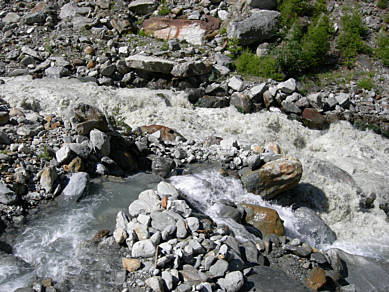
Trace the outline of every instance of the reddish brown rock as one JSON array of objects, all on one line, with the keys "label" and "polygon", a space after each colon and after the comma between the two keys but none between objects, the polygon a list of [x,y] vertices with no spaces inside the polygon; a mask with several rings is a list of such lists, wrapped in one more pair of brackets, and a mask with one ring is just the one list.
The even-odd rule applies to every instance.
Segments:
[{"label": "reddish brown rock", "polygon": [[247,171],[242,175],[241,180],[244,186],[248,191],[261,196],[265,199],[272,199],[280,193],[290,189],[297,185],[301,178],[302,174],[302,166],[300,161],[296,158],[289,156],[284,156],[279,159],[264,164],[260,169]]},{"label": "reddish brown rock", "polygon": [[203,44],[205,39],[212,35],[214,31],[218,29],[220,23],[218,19],[214,17],[208,16],[206,21],[197,20],[177,19],[172,19],[160,17],[156,17],[150,18],[144,21],[143,26],[144,31],[153,35],[154,37],[167,40],[171,39],[175,39],[184,40],[190,43],[195,45],[199,45]]},{"label": "reddish brown rock", "polygon": [[326,275],[324,270],[318,267],[316,267],[314,268],[308,272],[306,279],[306,285],[308,288],[316,291],[323,286],[326,282]]},{"label": "reddish brown rock", "polygon": [[245,209],[246,213],[245,219],[246,223],[253,225],[256,228],[261,231],[261,232],[264,237],[271,234],[275,234],[278,236],[284,236],[284,229],[283,222],[276,211],[273,209],[251,204],[242,204],[243,208]]},{"label": "reddish brown rock", "polygon": [[162,208],[166,209],[167,208],[168,198],[165,196],[163,196],[161,200],[161,204],[160,202]]},{"label": "reddish brown rock", "polygon": [[152,134],[157,132],[158,130],[160,133],[160,137],[162,141],[175,141],[177,137],[183,138],[184,137],[173,129],[160,125],[150,125],[148,126],[143,126],[139,127],[136,131],[140,134]]},{"label": "reddish brown rock", "polygon": [[127,270],[129,272],[133,272],[139,269],[140,267],[140,261],[137,259],[122,258],[122,265],[123,269]]},{"label": "reddish brown rock", "polygon": [[328,123],[324,115],[323,115],[313,108],[307,108],[303,110],[302,115],[303,124],[312,129],[324,129],[328,128]]},{"label": "reddish brown rock", "polygon": [[79,172],[84,170],[84,168],[82,160],[80,157],[76,157],[67,165],[63,165],[63,169],[67,172],[71,172],[74,173]]},{"label": "reddish brown rock", "polygon": [[95,235],[92,240],[93,241],[96,243],[100,242],[103,238],[105,238],[109,236],[110,232],[108,229],[105,229],[98,231]]}]

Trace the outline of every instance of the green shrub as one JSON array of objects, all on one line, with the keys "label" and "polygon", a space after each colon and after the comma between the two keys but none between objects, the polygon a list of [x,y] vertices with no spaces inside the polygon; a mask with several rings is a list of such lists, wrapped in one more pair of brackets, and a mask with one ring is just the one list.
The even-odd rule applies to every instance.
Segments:
[{"label": "green shrub", "polygon": [[378,35],[377,41],[376,56],[380,59],[385,66],[389,67],[389,37],[386,33],[382,32]]},{"label": "green shrub", "polygon": [[237,39],[228,39],[227,48],[228,51],[230,52],[229,57],[234,58],[235,58],[241,54],[243,49],[240,45],[239,47],[239,40]]},{"label": "green shrub", "polygon": [[276,54],[277,56],[277,62],[286,75],[291,76],[300,75],[311,70],[315,67],[324,63],[329,47],[329,42],[332,30],[328,17],[324,15],[316,19],[318,20],[312,22],[308,27],[307,33],[303,34],[302,29],[295,25],[292,32],[287,40],[282,43],[279,47]]},{"label": "green shrub", "polygon": [[383,19],[385,23],[389,24],[389,12],[385,14]]},{"label": "green shrub", "polygon": [[312,6],[311,1],[307,0],[283,0],[278,2],[278,9],[281,14],[280,19],[281,17],[281,25],[284,26],[291,27],[296,20],[300,16],[311,16],[318,17],[321,13],[326,11],[326,0],[316,0]]},{"label": "green shrub", "polygon": [[160,7],[159,5],[158,14],[160,16],[164,16],[169,14],[170,12],[170,10],[165,0],[162,0]]},{"label": "green shrub", "polygon": [[373,81],[369,78],[364,78],[362,79],[361,79],[357,82],[357,86],[360,88],[367,90],[371,90],[375,85]]},{"label": "green shrub", "polygon": [[243,75],[247,75],[260,76],[266,78],[270,78],[276,80],[282,80],[283,76],[279,69],[276,61],[273,56],[267,56],[259,57],[252,53],[246,50],[240,55],[239,55],[235,61],[235,66],[238,73]]},{"label": "green shrub", "polygon": [[349,13],[341,17],[342,29],[337,40],[337,47],[339,50],[344,64],[348,66],[353,65],[355,57],[358,53],[369,53],[369,48],[362,39],[367,35],[367,28],[363,24],[362,19],[360,15],[357,10],[353,10],[352,14]]},{"label": "green shrub", "polygon": [[382,8],[380,9],[385,9],[387,6],[388,0],[378,0],[377,3],[377,7]]}]

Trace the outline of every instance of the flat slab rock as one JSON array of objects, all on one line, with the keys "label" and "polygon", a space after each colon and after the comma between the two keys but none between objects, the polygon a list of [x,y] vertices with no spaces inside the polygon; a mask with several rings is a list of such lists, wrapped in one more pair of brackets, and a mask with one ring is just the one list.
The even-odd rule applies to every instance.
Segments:
[{"label": "flat slab rock", "polygon": [[282,271],[278,270],[265,266],[259,266],[253,268],[252,274],[248,276],[243,287],[241,291],[254,291],[253,288],[257,292],[288,292],[292,291],[297,292],[309,292],[310,290],[306,288],[300,283],[290,278]]}]

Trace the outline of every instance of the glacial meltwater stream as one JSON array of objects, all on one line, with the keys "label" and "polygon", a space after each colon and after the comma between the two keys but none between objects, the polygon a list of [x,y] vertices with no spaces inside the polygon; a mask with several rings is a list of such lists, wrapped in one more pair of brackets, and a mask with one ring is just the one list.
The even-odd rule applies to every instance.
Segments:
[{"label": "glacial meltwater stream", "polygon": [[[74,198],[58,198],[55,205],[41,209],[38,215],[33,215],[30,223],[13,238],[14,254],[22,260],[18,261],[5,260],[0,262],[0,291],[12,291],[16,288],[26,286],[33,276],[50,277],[60,282],[66,280],[71,291],[112,291],[116,284],[117,273],[121,270],[119,250],[107,250],[103,248],[98,248],[89,241],[100,230],[106,228],[113,230],[116,213],[120,210],[126,210],[130,202],[137,198],[138,193],[145,189],[154,188],[159,179],[150,174],[139,174],[128,178],[123,182],[103,182],[99,180],[94,180],[91,194],[79,203],[75,202]],[[193,206],[210,216],[218,223],[227,224],[241,240],[247,239],[250,234],[240,225],[229,219],[219,217],[218,202],[222,200],[229,200],[238,203],[242,202],[266,206],[276,209],[284,223],[287,235],[303,239],[319,248],[328,248],[332,246],[320,245],[320,237],[324,238],[325,234],[301,232],[300,228],[304,222],[295,215],[291,207],[284,207],[264,201],[259,197],[246,192],[238,180],[230,177],[222,177],[214,167],[202,167],[190,174],[172,177],[168,180],[179,189],[183,195]],[[349,252],[389,259],[389,241],[381,238],[379,250],[374,242],[360,246],[362,239],[356,238],[352,241],[344,241],[335,242],[334,246],[344,247]]]}]

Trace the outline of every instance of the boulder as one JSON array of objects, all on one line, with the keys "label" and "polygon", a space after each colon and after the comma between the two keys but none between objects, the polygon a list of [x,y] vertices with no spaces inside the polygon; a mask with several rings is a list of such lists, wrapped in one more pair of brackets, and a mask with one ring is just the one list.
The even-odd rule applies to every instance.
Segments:
[{"label": "boulder", "polygon": [[71,149],[68,144],[64,144],[59,150],[57,150],[55,154],[58,164],[64,164],[69,162],[73,159],[75,155],[73,151]]},{"label": "boulder", "polygon": [[180,139],[185,140],[185,138],[179,133],[173,129],[160,125],[150,125],[148,126],[142,126],[136,129],[135,132],[139,134],[153,134],[159,131],[160,132],[160,136],[159,136],[162,141],[169,141],[173,142],[177,140],[175,139]]},{"label": "boulder", "polygon": [[170,74],[173,68],[176,63],[172,61],[158,57],[149,56],[145,56],[138,54],[136,55],[130,56],[125,59],[126,64],[129,68],[142,70],[151,72],[156,73]]},{"label": "boulder", "polygon": [[324,115],[323,115],[313,108],[305,108],[302,113],[302,120],[304,125],[312,129],[318,129],[320,130],[328,128],[329,125]]},{"label": "boulder", "polygon": [[230,105],[233,105],[239,112],[244,113],[250,113],[252,110],[252,104],[250,99],[246,94],[238,92],[236,92],[232,94],[230,100]]},{"label": "boulder", "polygon": [[11,142],[7,134],[2,131],[0,131],[0,144],[4,144],[7,145],[11,144]]},{"label": "boulder", "polygon": [[273,209],[256,205],[248,204],[242,204],[242,205],[246,212],[245,221],[246,223],[250,224],[260,231],[264,237],[271,234],[275,234],[278,236],[284,236],[284,229],[283,222],[276,211]]},{"label": "boulder", "polygon": [[97,129],[94,129],[90,131],[90,142],[92,147],[95,151],[99,151],[103,156],[108,156],[110,153],[110,140],[108,135],[101,131]]},{"label": "boulder", "polygon": [[271,291],[284,292],[288,292],[292,291],[297,292],[309,292],[310,290],[306,288],[299,282],[291,278],[284,272],[270,267],[264,266],[257,266],[252,268],[252,272],[247,277],[246,281],[243,286],[241,291],[248,291],[267,292]]},{"label": "boulder", "polygon": [[143,240],[135,242],[132,248],[131,255],[132,253],[132,257],[136,258],[141,257],[145,258],[154,256],[155,254],[155,247],[152,242],[151,240],[147,239],[148,240]]},{"label": "boulder", "polygon": [[212,68],[211,64],[203,61],[186,61],[188,62],[180,63],[176,64],[173,68],[171,72],[173,76],[182,78],[187,77],[199,76],[203,75],[207,75],[211,73]]},{"label": "boulder", "polygon": [[296,83],[295,79],[291,78],[287,80],[278,84],[276,88],[284,93],[289,94],[293,93],[296,89]]},{"label": "boulder", "polygon": [[280,193],[290,189],[297,185],[301,178],[302,174],[302,164],[298,159],[290,156],[284,156],[279,159],[265,163],[262,167],[257,170],[247,170],[241,177],[242,182],[247,191],[252,192],[266,199],[272,199]]},{"label": "boulder", "polygon": [[172,39],[177,39],[182,41],[186,41],[191,44],[196,45],[202,45],[207,37],[213,34],[219,27],[219,21],[217,18],[210,16],[207,17],[207,22],[199,20],[177,19],[172,19],[161,17],[153,17],[148,19],[143,22],[143,28],[146,33],[150,33],[156,38],[167,40]]},{"label": "boulder", "polygon": [[229,39],[237,39],[240,45],[250,45],[256,43],[260,43],[272,38],[277,30],[277,26],[278,20],[280,13],[276,11],[264,10],[255,10],[250,16],[243,20],[239,21],[233,21],[228,25],[227,30],[227,35]]},{"label": "boulder", "polygon": [[42,172],[40,179],[40,184],[43,189],[48,193],[52,192],[55,186],[58,176],[55,170],[55,168],[51,167],[45,167]]},{"label": "boulder", "polygon": [[78,124],[76,127],[78,134],[83,135],[88,135],[92,129],[98,129],[103,132],[108,132],[108,124],[104,114],[96,107],[87,104],[81,103],[74,108],[74,116],[78,122]]},{"label": "boulder", "polygon": [[225,278],[222,278],[217,281],[218,285],[224,289],[228,292],[239,292],[242,287],[244,283],[244,278],[242,272],[238,271],[234,271],[226,274]]},{"label": "boulder", "polygon": [[124,269],[129,272],[133,272],[139,269],[141,265],[141,264],[139,260],[140,259],[136,259],[122,258],[122,265],[123,269]]},{"label": "boulder", "polygon": [[9,119],[10,119],[9,112],[7,111],[0,111],[0,126],[2,126],[8,123]]},{"label": "boulder", "polygon": [[129,10],[137,14],[141,15],[145,15],[151,13],[155,10],[157,2],[153,0],[134,0],[136,1],[131,1],[129,5],[128,6]]},{"label": "boulder", "polygon": [[62,193],[66,196],[73,197],[77,197],[77,200],[81,199],[86,193],[87,191],[89,177],[88,173],[84,172],[73,173],[68,183],[64,189]]},{"label": "boulder", "polygon": [[3,204],[7,205],[11,205],[16,202],[17,198],[16,194],[5,185],[4,184],[0,182],[0,203]]},{"label": "boulder", "polygon": [[311,209],[305,207],[301,207],[295,211],[295,215],[298,219],[295,227],[297,232],[302,235],[307,242],[313,246],[317,246],[323,244],[332,244],[336,239],[336,235],[324,221]]},{"label": "boulder", "polygon": [[308,272],[305,283],[306,283],[307,288],[317,291],[320,288],[326,283],[326,274],[324,270],[319,267],[314,267],[313,269]]},{"label": "boulder", "polygon": [[174,160],[164,157],[156,157],[154,158],[153,158],[151,167],[152,169],[152,173],[159,176],[163,178],[167,178],[172,172],[175,166],[175,164]]}]

